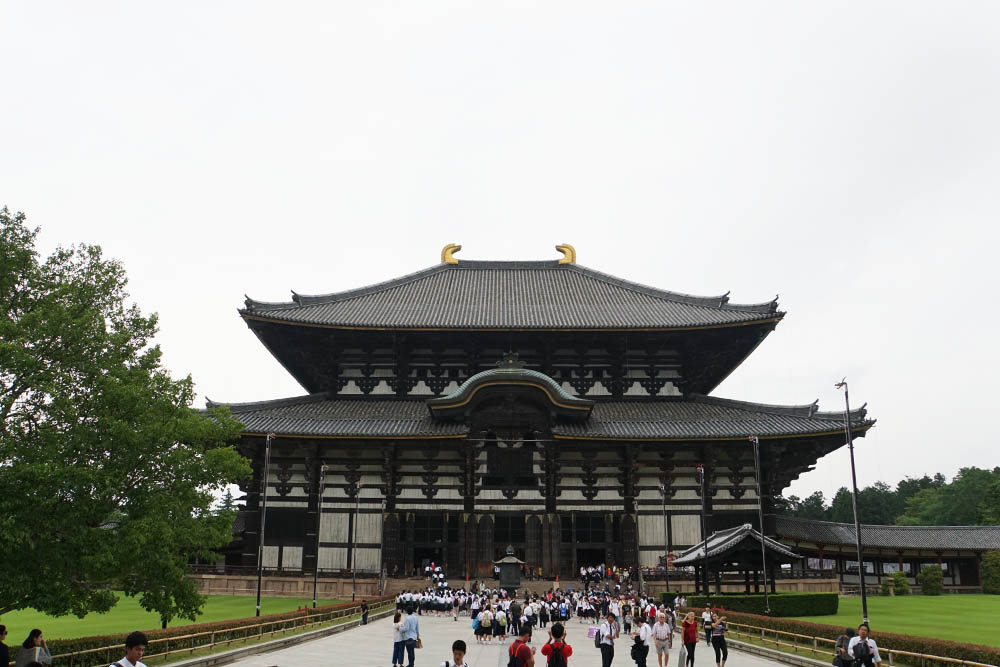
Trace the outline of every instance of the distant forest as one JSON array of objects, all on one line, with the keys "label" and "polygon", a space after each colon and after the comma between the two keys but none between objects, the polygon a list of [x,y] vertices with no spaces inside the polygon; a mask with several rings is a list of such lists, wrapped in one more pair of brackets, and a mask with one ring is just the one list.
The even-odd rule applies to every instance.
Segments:
[{"label": "distant forest", "polygon": [[[858,491],[859,521],[864,524],[899,525],[1000,525],[1000,466],[990,470],[970,467],[964,468],[949,482],[943,474],[914,478],[908,477],[898,482],[894,488],[881,481]],[[802,518],[847,523],[854,522],[851,494],[848,487],[842,486],[828,504],[822,491],[801,499],[794,495],[777,499],[776,509],[779,514]]]}]

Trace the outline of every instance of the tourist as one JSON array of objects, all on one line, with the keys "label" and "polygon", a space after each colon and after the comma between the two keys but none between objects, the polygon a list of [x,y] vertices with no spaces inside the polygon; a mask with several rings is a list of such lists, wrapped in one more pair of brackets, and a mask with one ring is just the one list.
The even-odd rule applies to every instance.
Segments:
[{"label": "tourist", "polygon": [[531,640],[531,630],[529,626],[524,626],[516,640],[511,645],[508,651],[509,658],[515,659],[518,667],[534,667],[534,657],[536,649],[527,645]]},{"label": "tourist", "polygon": [[701,615],[702,624],[705,635],[706,643],[711,646],[711,630],[710,626],[712,622],[712,613],[710,607],[706,606]]},{"label": "tourist", "polygon": [[728,656],[728,652],[726,640],[724,634],[728,629],[725,620],[727,618],[716,613],[712,615],[711,630],[711,643],[715,652],[717,667],[724,667]]},{"label": "tourist", "polygon": [[848,654],[855,662],[857,667],[873,667],[874,664],[881,663],[881,660],[876,642],[869,637],[870,628],[867,623],[862,623],[858,628],[858,635],[850,639],[848,647]]},{"label": "tourist", "polygon": [[841,667],[852,667],[854,662],[852,657],[848,653],[848,648],[851,638],[855,637],[855,632],[853,628],[847,627],[838,639],[835,648],[836,653],[835,658],[835,664]]},{"label": "tourist", "polygon": [[367,602],[363,599],[360,606],[361,618],[361,625],[366,625],[368,621],[369,612],[369,608]]},{"label": "tourist", "polygon": [[28,664],[35,662],[42,664],[51,664],[52,659],[42,635],[41,629],[32,629],[20,648],[16,657],[15,667],[27,667]]},{"label": "tourist", "polygon": [[125,642],[125,657],[110,666],[113,667],[146,667],[141,661],[148,644],[147,636],[143,633],[138,631],[134,631],[127,636]]},{"label": "tourist", "polygon": [[606,622],[602,623],[598,631],[600,635],[600,648],[602,655],[602,667],[611,667],[614,656],[614,640],[619,636],[617,623],[615,622],[616,616],[608,611],[606,618]]},{"label": "tourist", "polygon": [[392,667],[402,667],[403,662],[404,644],[404,637],[403,626],[404,624],[402,611],[397,609],[393,619],[393,640]]},{"label": "tourist", "polygon": [[664,612],[660,612],[657,617],[657,621],[651,628],[658,661],[658,667],[668,667],[669,663],[669,652],[672,636],[672,632],[670,624],[666,622],[666,617]]},{"label": "tourist", "polygon": [[682,622],[683,642],[686,653],[686,664],[694,667],[694,658],[698,637],[697,623],[693,612],[688,612]]},{"label": "tourist", "polygon": [[7,667],[10,661],[9,656],[9,648],[5,643],[7,632],[6,625],[0,625],[0,667]]},{"label": "tourist", "polygon": [[455,640],[452,645],[452,660],[445,660],[440,667],[468,667],[464,660],[467,649],[466,643],[462,640]]},{"label": "tourist", "polygon": [[632,651],[632,657],[638,667],[646,667],[646,662],[652,643],[652,631],[649,625],[645,623],[645,618],[639,615],[636,619],[636,631],[633,635],[635,642]]},{"label": "tourist", "polygon": [[568,659],[572,654],[572,647],[565,642],[565,627],[560,623],[554,623],[549,632],[549,640],[541,648],[541,653],[546,656],[549,667],[561,667],[568,664]]},{"label": "tourist", "polygon": [[415,653],[415,648],[419,635],[419,621],[417,616],[414,612],[414,608],[411,606],[407,608],[407,615],[402,627],[404,644],[406,649],[408,660],[408,667],[414,667]]}]

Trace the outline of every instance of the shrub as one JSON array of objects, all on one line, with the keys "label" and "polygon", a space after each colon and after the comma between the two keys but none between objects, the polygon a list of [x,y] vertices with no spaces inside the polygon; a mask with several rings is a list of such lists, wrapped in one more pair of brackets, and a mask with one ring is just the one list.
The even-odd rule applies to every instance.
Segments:
[{"label": "shrub", "polygon": [[935,564],[924,567],[916,577],[921,586],[921,590],[924,595],[941,595],[943,588],[943,572],[940,566]]},{"label": "shrub", "polygon": [[984,593],[995,594],[1000,594],[1000,551],[990,551],[983,555],[981,565],[981,571],[983,590]]},{"label": "shrub", "polygon": [[[769,594],[770,615],[774,617],[832,615],[837,613],[839,598],[837,593],[785,593]],[[689,607],[696,608],[711,606],[722,609],[750,613],[765,614],[765,598],[763,594],[737,595],[689,596],[688,601]]]},{"label": "shrub", "polygon": [[[276,614],[170,628],[144,631],[151,643],[147,648],[148,655],[164,652],[167,645],[176,650],[199,646],[209,644],[212,637],[201,637],[193,639],[179,640],[177,644],[157,641],[199,633],[212,632],[216,642],[244,638],[245,631],[235,629],[252,624],[276,622],[265,631],[298,627],[308,624],[307,615],[360,607],[360,602],[348,602],[312,609],[304,609]],[[117,634],[65,639],[55,639],[47,641],[50,652],[56,656],[105,647],[112,647],[108,664],[119,658],[124,649],[124,644],[127,632]],[[106,656],[102,653],[82,656],[84,663],[100,663]],[[54,666],[69,665],[71,660],[68,656],[64,658],[56,657],[53,661]],[[394,598],[394,596],[368,601],[371,607]],[[73,664],[80,664],[81,658],[77,658]]]},{"label": "shrub", "polygon": [[[872,637],[877,641],[880,650],[892,649],[1000,666],[1000,648],[942,640],[920,636],[913,636],[879,632],[875,630]],[[843,631],[843,626],[834,626],[784,618],[774,618],[766,616],[727,611],[727,620],[731,623],[748,625],[804,635],[836,640]],[[954,667],[954,663],[927,660],[925,664],[929,667]],[[888,657],[883,653],[883,664],[888,664]],[[828,645],[831,656],[833,652],[832,645]],[[695,607],[691,611],[698,611]]]},{"label": "shrub", "polygon": [[910,594],[910,586],[905,572],[899,571],[891,573],[890,580],[892,581],[894,592],[897,596]]},{"label": "shrub", "polygon": [[889,596],[893,595],[893,580],[887,576],[886,578],[882,579],[880,586],[880,594],[883,596]]}]

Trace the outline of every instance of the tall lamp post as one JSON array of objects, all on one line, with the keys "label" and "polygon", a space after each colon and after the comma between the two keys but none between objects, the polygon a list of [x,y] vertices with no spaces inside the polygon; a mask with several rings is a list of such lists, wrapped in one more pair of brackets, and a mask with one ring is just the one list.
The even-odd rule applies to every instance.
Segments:
[{"label": "tall lamp post", "polygon": [[263,553],[265,536],[266,520],[266,511],[268,480],[271,446],[272,439],[276,436],[272,431],[266,435],[264,468],[262,480],[260,511],[260,524],[257,565],[256,610],[256,616],[260,617],[263,562]]},{"label": "tall lamp post", "polygon": [[764,585],[765,607],[765,615],[770,615],[767,572],[764,539],[765,532],[764,531],[761,486],[760,477],[761,479],[759,448],[759,438],[755,435],[749,437],[754,449],[755,468],[756,490],[758,501],[758,507],[761,542],[761,549],[762,569]]},{"label": "tall lamp post", "polygon": [[318,490],[317,505],[316,542],[316,555],[314,573],[313,599],[312,604],[314,610],[317,606],[317,595],[320,557],[320,535],[322,523],[323,500],[325,480],[325,475],[328,468],[326,464],[320,465],[320,474]]},{"label": "tall lamp post", "polygon": [[710,598],[711,594],[709,581],[708,566],[708,549],[707,544],[708,538],[706,516],[706,497],[708,490],[705,481],[706,479],[704,465],[699,463],[696,467],[699,474],[699,482],[701,490],[701,522],[704,554],[704,558],[702,582],[704,586],[706,598]]},{"label": "tall lamp post", "polygon": [[353,528],[351,556],[352,590],[352,602],[356,600],[356,568],[357,546],[357,537],[360,506],[360,495],[363,484],[359,481],[357,485],[357,490],[355,496],[356,501]]},{"label": "tall lamp post", "polygon": [[852,431],[851,426],[848,384],[845,377],[841,382],[835,384],[835,388],[844,390],[845,404],[844,428],[850,455],[852,479],[852,502],[854,518],[859,579],[862,604],[863,622],[868,624],[869,620],[867,602],[865,572],[861,542],[857,497],[858,493]]},{"label": "tall lamp post", "polygon": [[669,574],[671,545],[670,544],[670,535],[666,505],[666,500],[668,489],[666,484],[666,480],[661,480],[659,486],[662,502],[662,506],[664,525],[664,544],[665,548],[664,561],[665,586],[668,593],[670,592],[670,583]]}]

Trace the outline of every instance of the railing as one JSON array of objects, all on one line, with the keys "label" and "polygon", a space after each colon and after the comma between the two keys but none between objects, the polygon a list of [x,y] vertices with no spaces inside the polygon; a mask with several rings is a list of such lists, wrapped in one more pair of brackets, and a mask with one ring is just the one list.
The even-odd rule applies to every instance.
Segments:
[{"label": "railing", "polygon": [[[199,650],[209,649],[239,641],[262,640],[265,635],[271,636],[311,625],[321,625],[360,614],[359,603],[345,608],[318,613],[209,631],[149,640],[147,650],[162,643],[163,650],[156,653],[146,653],[143,660],[165,657],[175,653],[193,653]],[[70,653],[53,655],[53,664],[65,664],[69,667],[85,667],[89,665],[99,665],[106,667],[119,658],[124,646],[120,644]],[[377,613],[395,608],[395,599],[391,598],[377,603],[369,609],[369,613]],[[98,656],[104,656],[103,660],[98,660]],[[86,656],[94,656],[89,661]]]},{"label": "railing", "polygon": [[[829,657],[835,652],[836,641],[823,637],[817,637],[745,624],[727,621],[727,627],[732,628],[745,628],[747,631],[730,630],[728,634],[745,636],[749,639],[760,642],[764,646],[773,645],[778,651],[782,647],[790,648],[796,653],[800,650],[808,650]],[[970,667],[994,667],[985,663],[911,652],[902,650],[879,647],[879,655],[885,655],[889,666],[894,666],[899,656],[904,658],[903,664],[908,665],[918,664],[922,666],[929,660]],[[779,637],[791,637],[793,641],[783,641]],[[918,662],[909,662],[905,658],[916,658]],[[768,634],[773,635],[774,639],[767,639]],[[820,644],[824,645],[828,650],[821,649]]]},{"label": "railing", "polygon": [[[830,571],[803,569],[793,569],[791,570],[779,570],[774,573],[774,579],[833,579],[837,577],[836,573]],[[661,567],[651,570],[643,570],[643,576],[646,581],[661,581],[665,579],[665,574]],[[739,573],[722,573],[721,582],[728,584],[745,584],[745,576]],[[695,577],[693,572],[678,570],[672,570],[669,575],[671,580],[686,581],[693,581]],[[712,574],[710,583],[714,586],[715,578]]]},{"label": "railing", "polygon": [[[197,564],[190,567],[190,571],[195,574],[205,574],[243,576],[257,576],[257,570],[255,566],[226,566],[222,567],[211,564]],[[263,568],[263,575],[267,577],[312,577],[314,574],[313,570],[273,568]],[[351,569],[330,569],[320,568],[319,573],[320,578],[349,578],[353,575]],[[377,570],[369,570],[357,569],[353,573],[358,579],[366,579],[377,578],[379,574]]]}]

